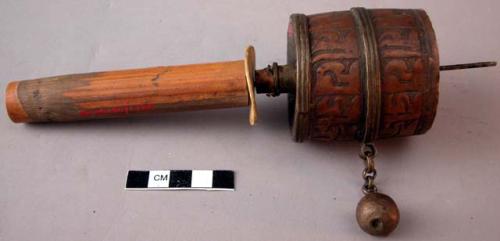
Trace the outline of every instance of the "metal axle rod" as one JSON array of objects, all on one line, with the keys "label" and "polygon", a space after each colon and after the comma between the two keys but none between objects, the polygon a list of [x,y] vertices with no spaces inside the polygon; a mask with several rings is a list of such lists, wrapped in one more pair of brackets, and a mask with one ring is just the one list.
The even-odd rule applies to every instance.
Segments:
[{"label": "metal axle rod", "polygon": [[468,63],[464,64],[448,65],[440,66],[440,71],[457,70],[461,69],[478,68],[489,67],[493,67],[497,65],[497,62],[493,61],[488,61],[490,62],[484,62]]}]

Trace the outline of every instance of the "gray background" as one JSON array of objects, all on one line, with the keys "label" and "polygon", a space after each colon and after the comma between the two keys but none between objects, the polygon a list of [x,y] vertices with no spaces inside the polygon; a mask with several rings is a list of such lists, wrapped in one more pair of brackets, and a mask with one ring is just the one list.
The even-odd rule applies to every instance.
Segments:
[{"label": "gray background", "polygon": [[[286,118],[286,96],[272,99],[259,95],[258,104],[260,119],[256,127],[248,127],[247,108],[172,114],[142,119],[112,120],[56,125],[28,125],[11,123],[2,104],[0,108],[0,240],[313,240],[375,240],[358,229],[354,216],[355,206],[360,197],[362,163],[358,158],[358,143],[295,143],[291,141]],[[8,81],[71,73],[241,59],[245,45],[254,44],[259,68],[275,61],[285,63],[288,14],[296,12],[309,14],[361,6],[369,7],[424,8],[431,17],[439,42],[441,63],[446,64],[485,60],[497,60],[500,55],[499,1],[325,1],[37,1],[1,0],[0,5],[0,89],[4,90]],[[500,146],[499,67],[485,69],[442,73],[438,115],[433,127],[426,135],[378,142],[378,186],[398,202],[401,212],[401,226],[386,240],[499,240],[500,196]],[[128,169],[234,169],[237,173],[237,190],[233,192],[132,192],[123,190]]]}]

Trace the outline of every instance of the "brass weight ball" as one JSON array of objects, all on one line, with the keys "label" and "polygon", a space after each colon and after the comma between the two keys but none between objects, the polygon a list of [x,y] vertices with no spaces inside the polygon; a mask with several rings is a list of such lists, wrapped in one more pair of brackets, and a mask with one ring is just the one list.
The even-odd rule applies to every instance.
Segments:
[{"label": "brass weight ball", "polygon": [[392,198],[384,194],[375,192],[366,194],[358,203],[356,211],[356,218],[359,225],[362,230],[372,235],[379,236],[386,236],[396,229],[400,220],[399,210],[396,204]]}]

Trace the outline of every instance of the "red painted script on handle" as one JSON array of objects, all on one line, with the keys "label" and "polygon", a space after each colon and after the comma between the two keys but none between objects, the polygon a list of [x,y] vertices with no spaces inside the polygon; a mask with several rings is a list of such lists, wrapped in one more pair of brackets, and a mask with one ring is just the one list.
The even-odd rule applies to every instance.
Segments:
[{"label": "red painted script on handle", "polygon": [[140,105],[134,105],[132,106],[128,105],[120,107],[105,108],[90,110],[80,110],[79,114],[80,114],[81,117],[104,116],[123,115],[127,115],[131,113],[138,113],[150,111],[154,109],[154,104],[142,104]]}]

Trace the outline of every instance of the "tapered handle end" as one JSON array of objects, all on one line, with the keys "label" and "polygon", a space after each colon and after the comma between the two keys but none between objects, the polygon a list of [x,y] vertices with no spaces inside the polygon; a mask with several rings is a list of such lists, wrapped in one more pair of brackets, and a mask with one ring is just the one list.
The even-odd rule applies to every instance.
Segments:
[{"label": "tapered handle end", "polygon": [[19,123],[26,122],[30,122],[30,120],[23,107],[23,106],[18,97],[18,91],[19,81],[11,81],[7,86],[5,95],[5,99],[6,109],[10,118],[13,122]]}]

